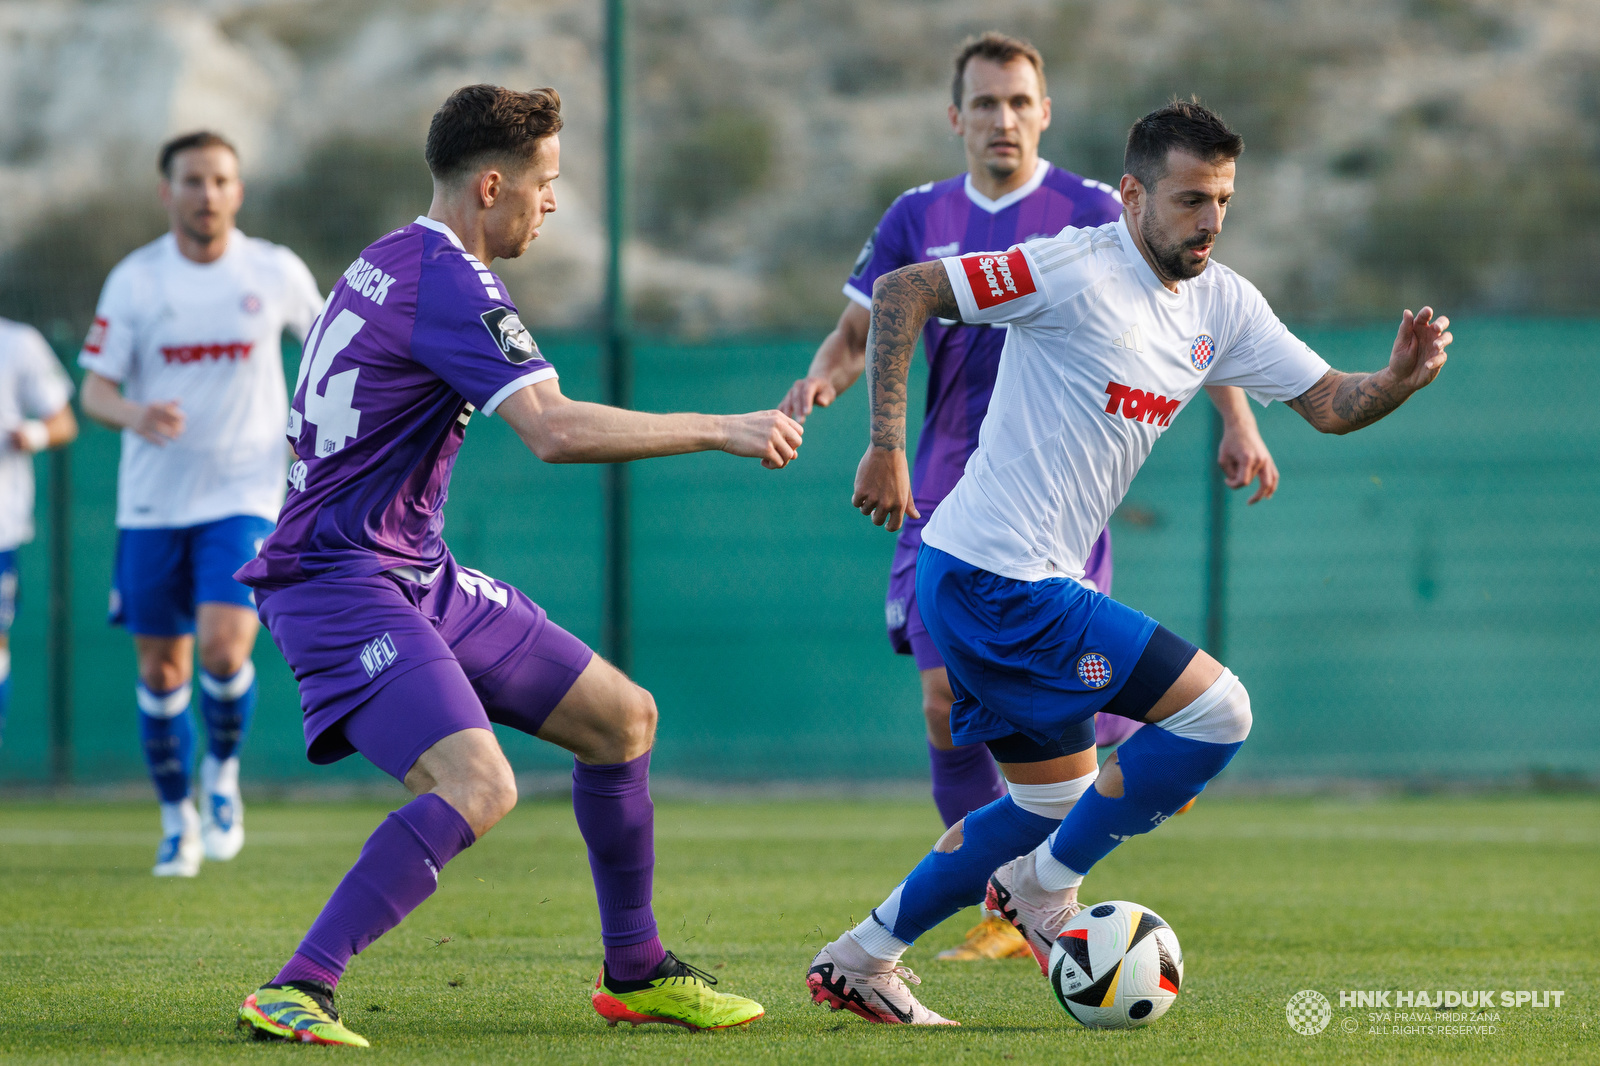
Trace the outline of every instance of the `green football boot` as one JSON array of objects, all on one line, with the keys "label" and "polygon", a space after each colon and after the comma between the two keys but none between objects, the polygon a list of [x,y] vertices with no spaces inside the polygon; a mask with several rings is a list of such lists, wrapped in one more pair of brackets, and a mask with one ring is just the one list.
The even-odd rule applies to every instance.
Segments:
[{"label": "green football boot", "polygon": [[253,1039],[278,1039],[300,1042],[368,1048],[369,1042],[340,1023],[338,1013],[333,1006],[331,989],[322,984],[306,981],[293,981],[285,984],[263,986],[248,996],[239,1009],[238,1027],[250,1029]]},{"label": "green football boot", "polygon": [[636,981],[619,981],[608,976],[603,964],[595,984],[592,999],[595,1010],[613,1026],[622,1020],[637,1025],[652,1023],[671,1024],[698,1031],[728,1028],[747,1024],[764,1016],[764,1009],[759,1003],[743,997],[714,991],[715,977],[676,958],[668,951],[652,978]]}]

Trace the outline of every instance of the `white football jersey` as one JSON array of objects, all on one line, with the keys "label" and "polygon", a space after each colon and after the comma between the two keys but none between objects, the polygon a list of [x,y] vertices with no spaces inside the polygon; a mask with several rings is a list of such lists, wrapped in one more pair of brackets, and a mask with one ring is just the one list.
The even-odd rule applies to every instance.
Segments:
[{"label": "white football jersey", "polygon": [[1213,263],[1174,293],[1160,284],[1121,220],[1095,229],[1069,229],[1001,252],[943,258],[964,322],[1009,324],[995,387],[977,446],[953,492],[937,508],[923,534],[925,542],[976,567],[1025,582],[1055,577],[1082,578],[1088,552],[1156,441],[1183,406],[1205,385],[1238,385],[1262,403],[1299,397],[1329,370],[1329,365],[1286,329],[1254,286],[1227,267]]},{"label": "white football jersey", "polygon": [[10,434],[26,420],[45,420],[63,410],[73,393],[70,380],[45,339],[33,327],[0,318],[0,551],[9,551],[31,540],[34,534],[33,514],[35,495],[32,454],[15,450],[10,444]]},{"label": "white football jersey", "polygon": [[123,430],[118,488],[117,524],[121,528],[187,527],[236,515],[256,515],[275,521],[283,500],[288,455],[284,437],[289,409],[280,346],[285,329],[303,339],[321,307],[321,297],[308,267],[288,249],[234,230],[222,257],[203,265],[183,257],[170,233],[128,255],[108,276],[79,365],[120,384],[126,397],[138,403],[178,400],[187,421],[181,437],[163,446],[151,444],[130,429]]}]

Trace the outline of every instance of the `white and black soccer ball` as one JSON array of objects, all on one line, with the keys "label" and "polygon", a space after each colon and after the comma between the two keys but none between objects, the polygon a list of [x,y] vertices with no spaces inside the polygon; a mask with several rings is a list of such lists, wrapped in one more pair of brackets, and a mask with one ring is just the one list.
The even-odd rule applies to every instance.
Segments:
[{"label": "white and black soccer ball", "polygon": [[1085,908],[1067,924],[1053,946],[1048,966],[1048,981],[1061,1006],[1076,1020],[1089,1028],[1125,1028],[1145,1026],[1161,1017],[1176,999],[1182,983],[1183,955],[1175,933],[1158,914],[1136,903],[1112,901]]}]

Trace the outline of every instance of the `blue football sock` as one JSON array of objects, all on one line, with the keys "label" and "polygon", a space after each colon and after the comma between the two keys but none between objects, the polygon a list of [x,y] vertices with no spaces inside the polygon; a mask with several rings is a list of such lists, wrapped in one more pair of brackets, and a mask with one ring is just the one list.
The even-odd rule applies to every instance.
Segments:
[{"label": "blue football sock", "polygon": [[965,816],[962,845],[950,852],[931,851],[881,907],[875,909],[872,916],[899,940],[910,943],[964,907],[981,902],[989,876],[996,868],[1035,849],[1059,823],[1053,820],[1022,810],[1009,795]]},{"label": "blue football sock", "polygon": [[150,775],[162,802],[168,804],[178,803],[190,795],[190,768],[193,756],[195,733],[188,714],[191,690],[187,683],[168,693],[154,693],[141,682],[137,686],[141,738]]},{"label": "blue football sock", "polygon": [[208,750],[217,760],[224,761],[237,754],[250,723],[257,701],[258,687],[254,665],[248,660],[232,678],[217,678],[202,669],[201,676],[201,712],[206,726]]},{"label": "blue football sock", "polygon": [[1112,799],[1091,787],[1078,801],[1051,839],[1050,852],[1059,862],[1079,874],[1087,874],[1092,866],[1127,838],[1151,831],[1204,789],[1205,785],[1225,767],[1243,743],[1209,743],[1177,736],[1160,727],[1148,726],[1137,731],[1117,749],[1116,756],[1123,778],[1123,796]]}]

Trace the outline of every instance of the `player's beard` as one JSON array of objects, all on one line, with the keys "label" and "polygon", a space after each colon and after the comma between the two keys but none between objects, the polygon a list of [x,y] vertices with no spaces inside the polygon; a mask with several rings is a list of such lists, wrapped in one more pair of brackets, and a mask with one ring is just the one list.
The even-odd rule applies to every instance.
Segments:
[{"label": "player's beard", "polygon": [[1205,236],[1176,241],[1166,241],[1155,225],[1153,213],[1146,213],[1140,221],[1141,234],[1146,246],[1164,277],[1174,280],[1186,280],[1197,276],[1204,271],[1210,260],[1209,255],[1194,266],[1184,255],[1187,250],[1210,246],[1214,241],[1214,236]]}]

